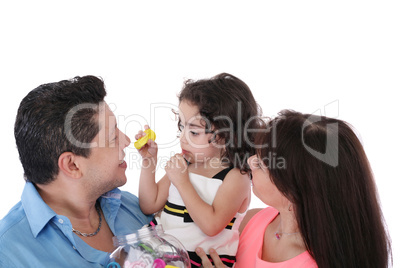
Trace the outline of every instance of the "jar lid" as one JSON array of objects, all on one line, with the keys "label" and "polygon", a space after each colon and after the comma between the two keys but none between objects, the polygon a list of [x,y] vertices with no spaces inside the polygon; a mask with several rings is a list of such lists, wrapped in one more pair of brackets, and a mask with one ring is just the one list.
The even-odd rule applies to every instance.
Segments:
[{"label": "jar lid", "polygon": [[113,239],[114,246],[119,246],[134,242],[138,240],[143,239],[147,237],[158,235],[162,235],[164,232],[162,225],[156,225],[154,226],[145,226],[138,230],[137,231],[137,232],[125,235],[118,236],[114,236]]}]

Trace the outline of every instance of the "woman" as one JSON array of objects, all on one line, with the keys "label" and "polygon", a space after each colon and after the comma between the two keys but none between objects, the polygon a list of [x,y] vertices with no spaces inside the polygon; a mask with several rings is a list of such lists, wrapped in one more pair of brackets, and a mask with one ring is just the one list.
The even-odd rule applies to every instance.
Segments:
[{"label": "woman", "polygon": [[[257,154],[248,160],[252,174],[253,188],[254,194],[270,207],[260,210],[251,210],[244,220],[237,256],[236,268],[251,267],[387,267],[392,258],[390,242],[379,203],[376,187],[369,163],[361,144],[351,128],[345,122],[334,119],[285,110],[278,117],[268,123],[268,130],[258,139],[261,148],[257,150]],[[204,267],[212,267],[202,249],[197,252],[203,260]],[[216,258],[213,249],[210,253],[216,267],[224,267]]]}]

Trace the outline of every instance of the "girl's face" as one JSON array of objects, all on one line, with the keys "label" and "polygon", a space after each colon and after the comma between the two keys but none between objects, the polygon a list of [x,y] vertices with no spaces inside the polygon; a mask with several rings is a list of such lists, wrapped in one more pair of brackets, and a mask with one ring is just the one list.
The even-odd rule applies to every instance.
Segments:
[{"label": "girl's face", "polygon": [[268,168],[264,164],[256,155],[249,157],[248,162],[251,170],[252,176],[253,191],[256,196],[263,202],[268,205],[280,210],[289,206],[289,200],[284,196],[282,194],[271,180]]},{"label": "girl's face", "polygon": [[213,133],[206,133],[205,121],[200,115],[198,107],[184,100],[180,102],[179,108],[180,132],[181,130],[180,141],[183,155],[187,161],[191,163],[202,162],[208,162],[213,159],[220,159],[220,155],[222,146],[212,141]]}]

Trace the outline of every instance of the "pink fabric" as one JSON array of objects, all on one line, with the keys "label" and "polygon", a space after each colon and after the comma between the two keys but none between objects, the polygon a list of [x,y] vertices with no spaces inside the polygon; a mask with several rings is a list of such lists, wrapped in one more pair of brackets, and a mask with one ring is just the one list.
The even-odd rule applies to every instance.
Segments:
[{"label": "pink fabric", "polygon": [[241,234],[236,259],[237,259],[235,268],[254,268],[252,267],[261,268],[303,268],[307,267],[310,268],[314,268],[318,267],[314,260],[307,251],[306,251],[291,259],[283,262],[274,263],[265,261],[261,259],[261,253],[264,235],[266,228],[278,214],[277,210],[271,207],[269,207],[260,211],[250,219],[246,226]]}]

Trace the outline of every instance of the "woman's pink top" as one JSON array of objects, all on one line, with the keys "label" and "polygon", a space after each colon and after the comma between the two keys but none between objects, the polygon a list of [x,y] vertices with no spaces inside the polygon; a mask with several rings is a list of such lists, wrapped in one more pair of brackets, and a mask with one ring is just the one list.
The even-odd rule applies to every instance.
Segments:
[{"label": "woman's pink top", "polygon": [[259,268],[263,268],[267,267],[272,268],[292,268],[303,267],[314,268],[318,267],[315,261],[307,251],[306,251],[295,257],[287,261],[274,263],[265,261],[261,259],[264,234],[267,227],[278,214],[277,210],[271,207],[269,207],[260,211],[250,219],[241,234],[238,249],[236,256],[237,261],[235,267],[238,268],[250,268],[254,267]]}]

